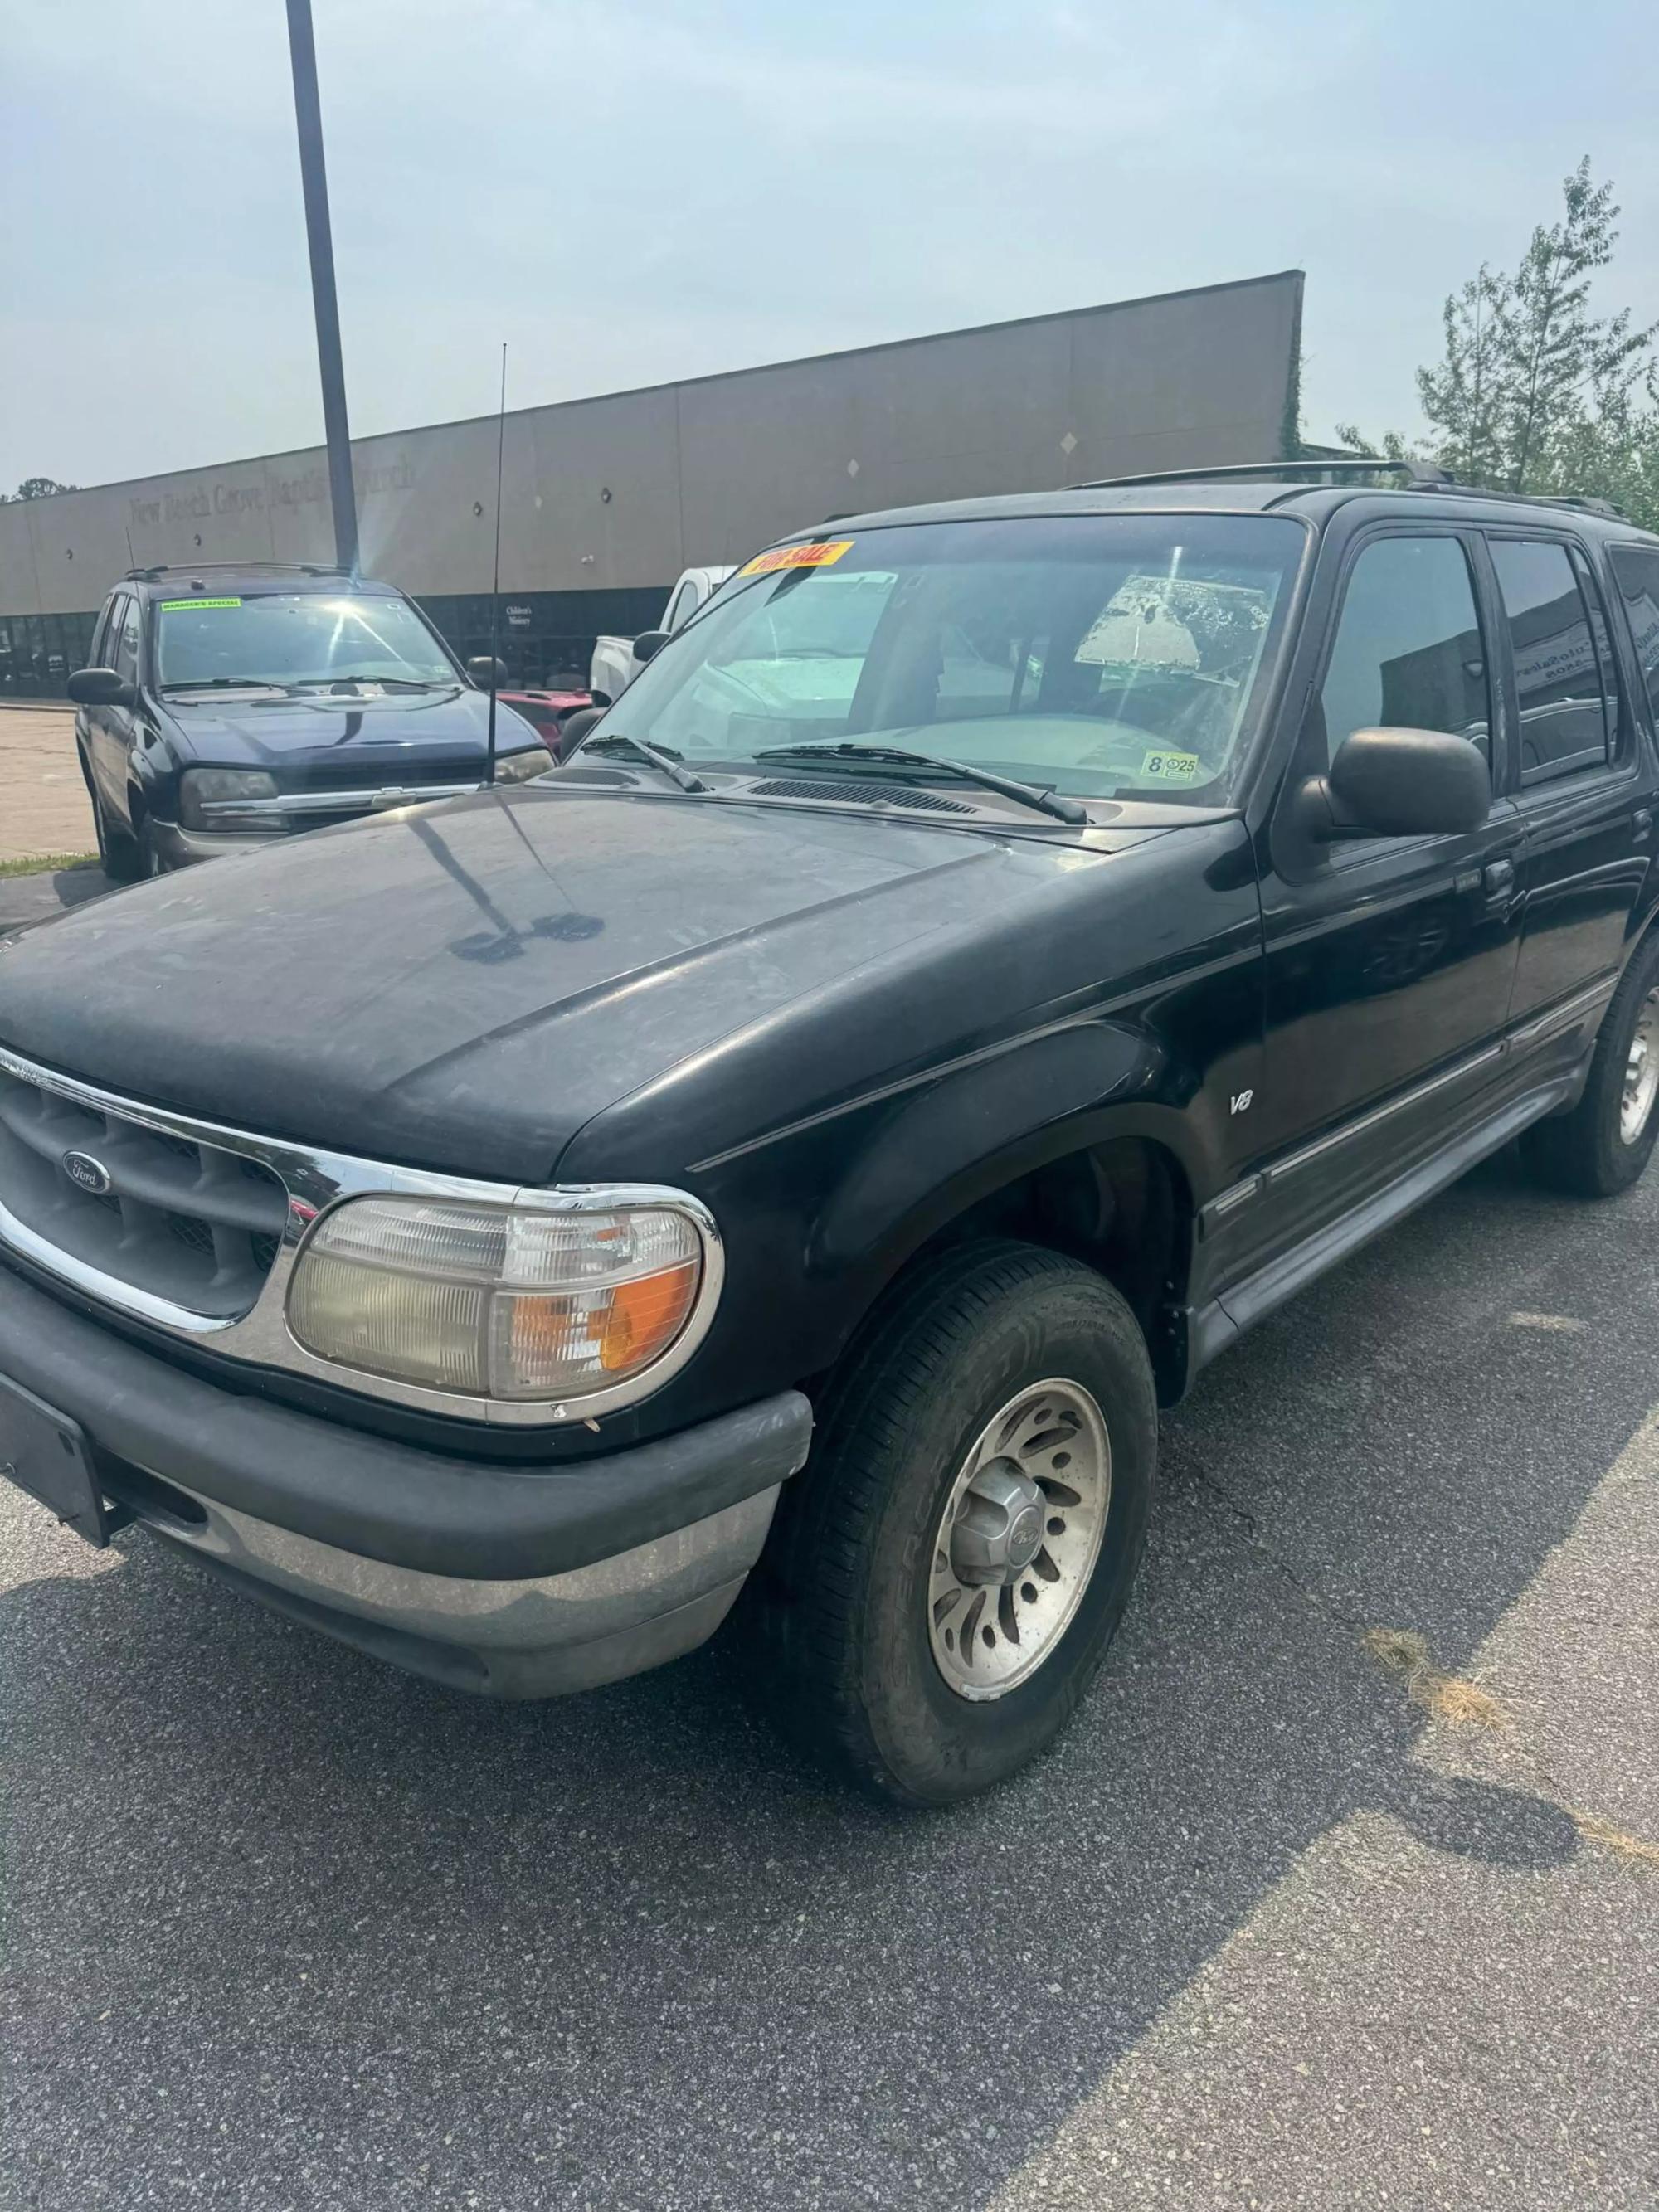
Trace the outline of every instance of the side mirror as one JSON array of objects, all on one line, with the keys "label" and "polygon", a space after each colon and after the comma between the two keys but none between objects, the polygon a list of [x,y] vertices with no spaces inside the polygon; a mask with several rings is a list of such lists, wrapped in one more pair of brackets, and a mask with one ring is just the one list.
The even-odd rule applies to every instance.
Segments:
[{"label": "side mirror", "polygon": [[632,650],[636,659],[642,664],[652,659],[667,641],[671,633],[658,629],[642,633],[634,640]]},{"label": "side mirror", "polygon": [[78,670],[69,676],[66,687],[68,698],[81,705],[132,707],[137,700],[136,688],[111,667],[97,666]]},{"label": "side mirror", "polygon": [[1492,799],[1487,763],[1472,741],[1452,733],[1402,727],[1377,727],[1354,731],[1340,745],[1327,775],[1309,780],[1297,795],[1298,813],[1307,834],[1321,842],[1369,836],[1449,835],[1471,833],[1486,821]]},{"label": "side mirror", "polygon": [[567,760],[577,744],[598,723],[607,710],[605,707],[594,706],[577,710],[566,719],[558,733],[556,748],[556,757],[561,761]]},{"label": "side mirror", "polygon": [[484,690],[501,687],[509,682],[509,672],[505,662],[488,655],[480,655],[469,659],[465,665],[467,675],[477,687]]}]

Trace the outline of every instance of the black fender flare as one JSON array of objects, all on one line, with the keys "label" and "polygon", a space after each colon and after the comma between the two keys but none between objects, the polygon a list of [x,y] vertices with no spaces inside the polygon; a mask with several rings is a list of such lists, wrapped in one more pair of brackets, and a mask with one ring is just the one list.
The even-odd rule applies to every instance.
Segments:
[{"label": "black fender flare", "polygon": [[1169,1094],[1176,1073],[1158,1040],[1121,1024],[1091,1018],[1057,1027],[991,1054],[973,1055],[924,1087],[897,1097],[823,1200],[810,1227],[807,1272],[859,1278],[872,1296],[922,1244],[979,1200],[1042,1166],[1121,1135],[1147,1138],[1174,1156],[1191,1192],[1206,1179],[1189,1121]]}]

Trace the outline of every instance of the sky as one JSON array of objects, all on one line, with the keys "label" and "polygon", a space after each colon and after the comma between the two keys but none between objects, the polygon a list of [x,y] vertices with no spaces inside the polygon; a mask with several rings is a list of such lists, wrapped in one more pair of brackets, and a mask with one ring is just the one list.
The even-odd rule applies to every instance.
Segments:
[{"label": "sky", "polygon": [[[1440,301],[1485,259],[1512,264],[1581,155],[1618,187],[1624,237],[1603,301],[1659,319],[1659,52],[1650,0],[1186,0],[1178,7],[1013,0],[313,0],[351,426],[358,435],[493,410],[501,340],[509,343],[509,404],[520,406],[1300,266],[1306,270],[1304,431],[1417,426],[1413,368],[1438,350]],[[318,443],[321,424],[283,0],[0,0],[0,487],[36,472],[88,484]]]}]

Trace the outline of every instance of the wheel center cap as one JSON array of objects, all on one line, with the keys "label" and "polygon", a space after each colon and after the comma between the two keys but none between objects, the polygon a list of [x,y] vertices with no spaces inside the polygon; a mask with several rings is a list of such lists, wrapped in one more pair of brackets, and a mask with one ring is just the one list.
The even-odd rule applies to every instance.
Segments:
[{"label": "wheel center cap", "polygon": [[1010,1567],[1017,1571],[1029,1565],[1041,1545],[1043,1526],[1042,1513],[1037,1504],[1025,1505],[1017,1515],[1007,1531],[1008,1558]]},{"label": "wheel center cap", "polygon": [[1011,1462],[1000,1459],[982,1468],[969,1486],[951,1540],[951,1563],[959,1579],[967,1583],[1009,1583],[1029,1565],[1042,1545],[1046,1508],[1045,1498],[1038,1485]]}]

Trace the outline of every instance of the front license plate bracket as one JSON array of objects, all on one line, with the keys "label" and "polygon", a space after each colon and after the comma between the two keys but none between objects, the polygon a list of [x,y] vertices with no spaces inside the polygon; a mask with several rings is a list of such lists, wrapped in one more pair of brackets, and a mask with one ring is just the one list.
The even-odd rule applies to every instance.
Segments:
[{"label": "front license plate bracket", "polygon": [[78,1423],[15,1383],[0,1376],[0,1474],[48,1508],[60,1522],[96,1547],[104,1547],[112,1534],[133,1518],[128,1508],[106,1500],[97,1471],[95,1449]]}]

